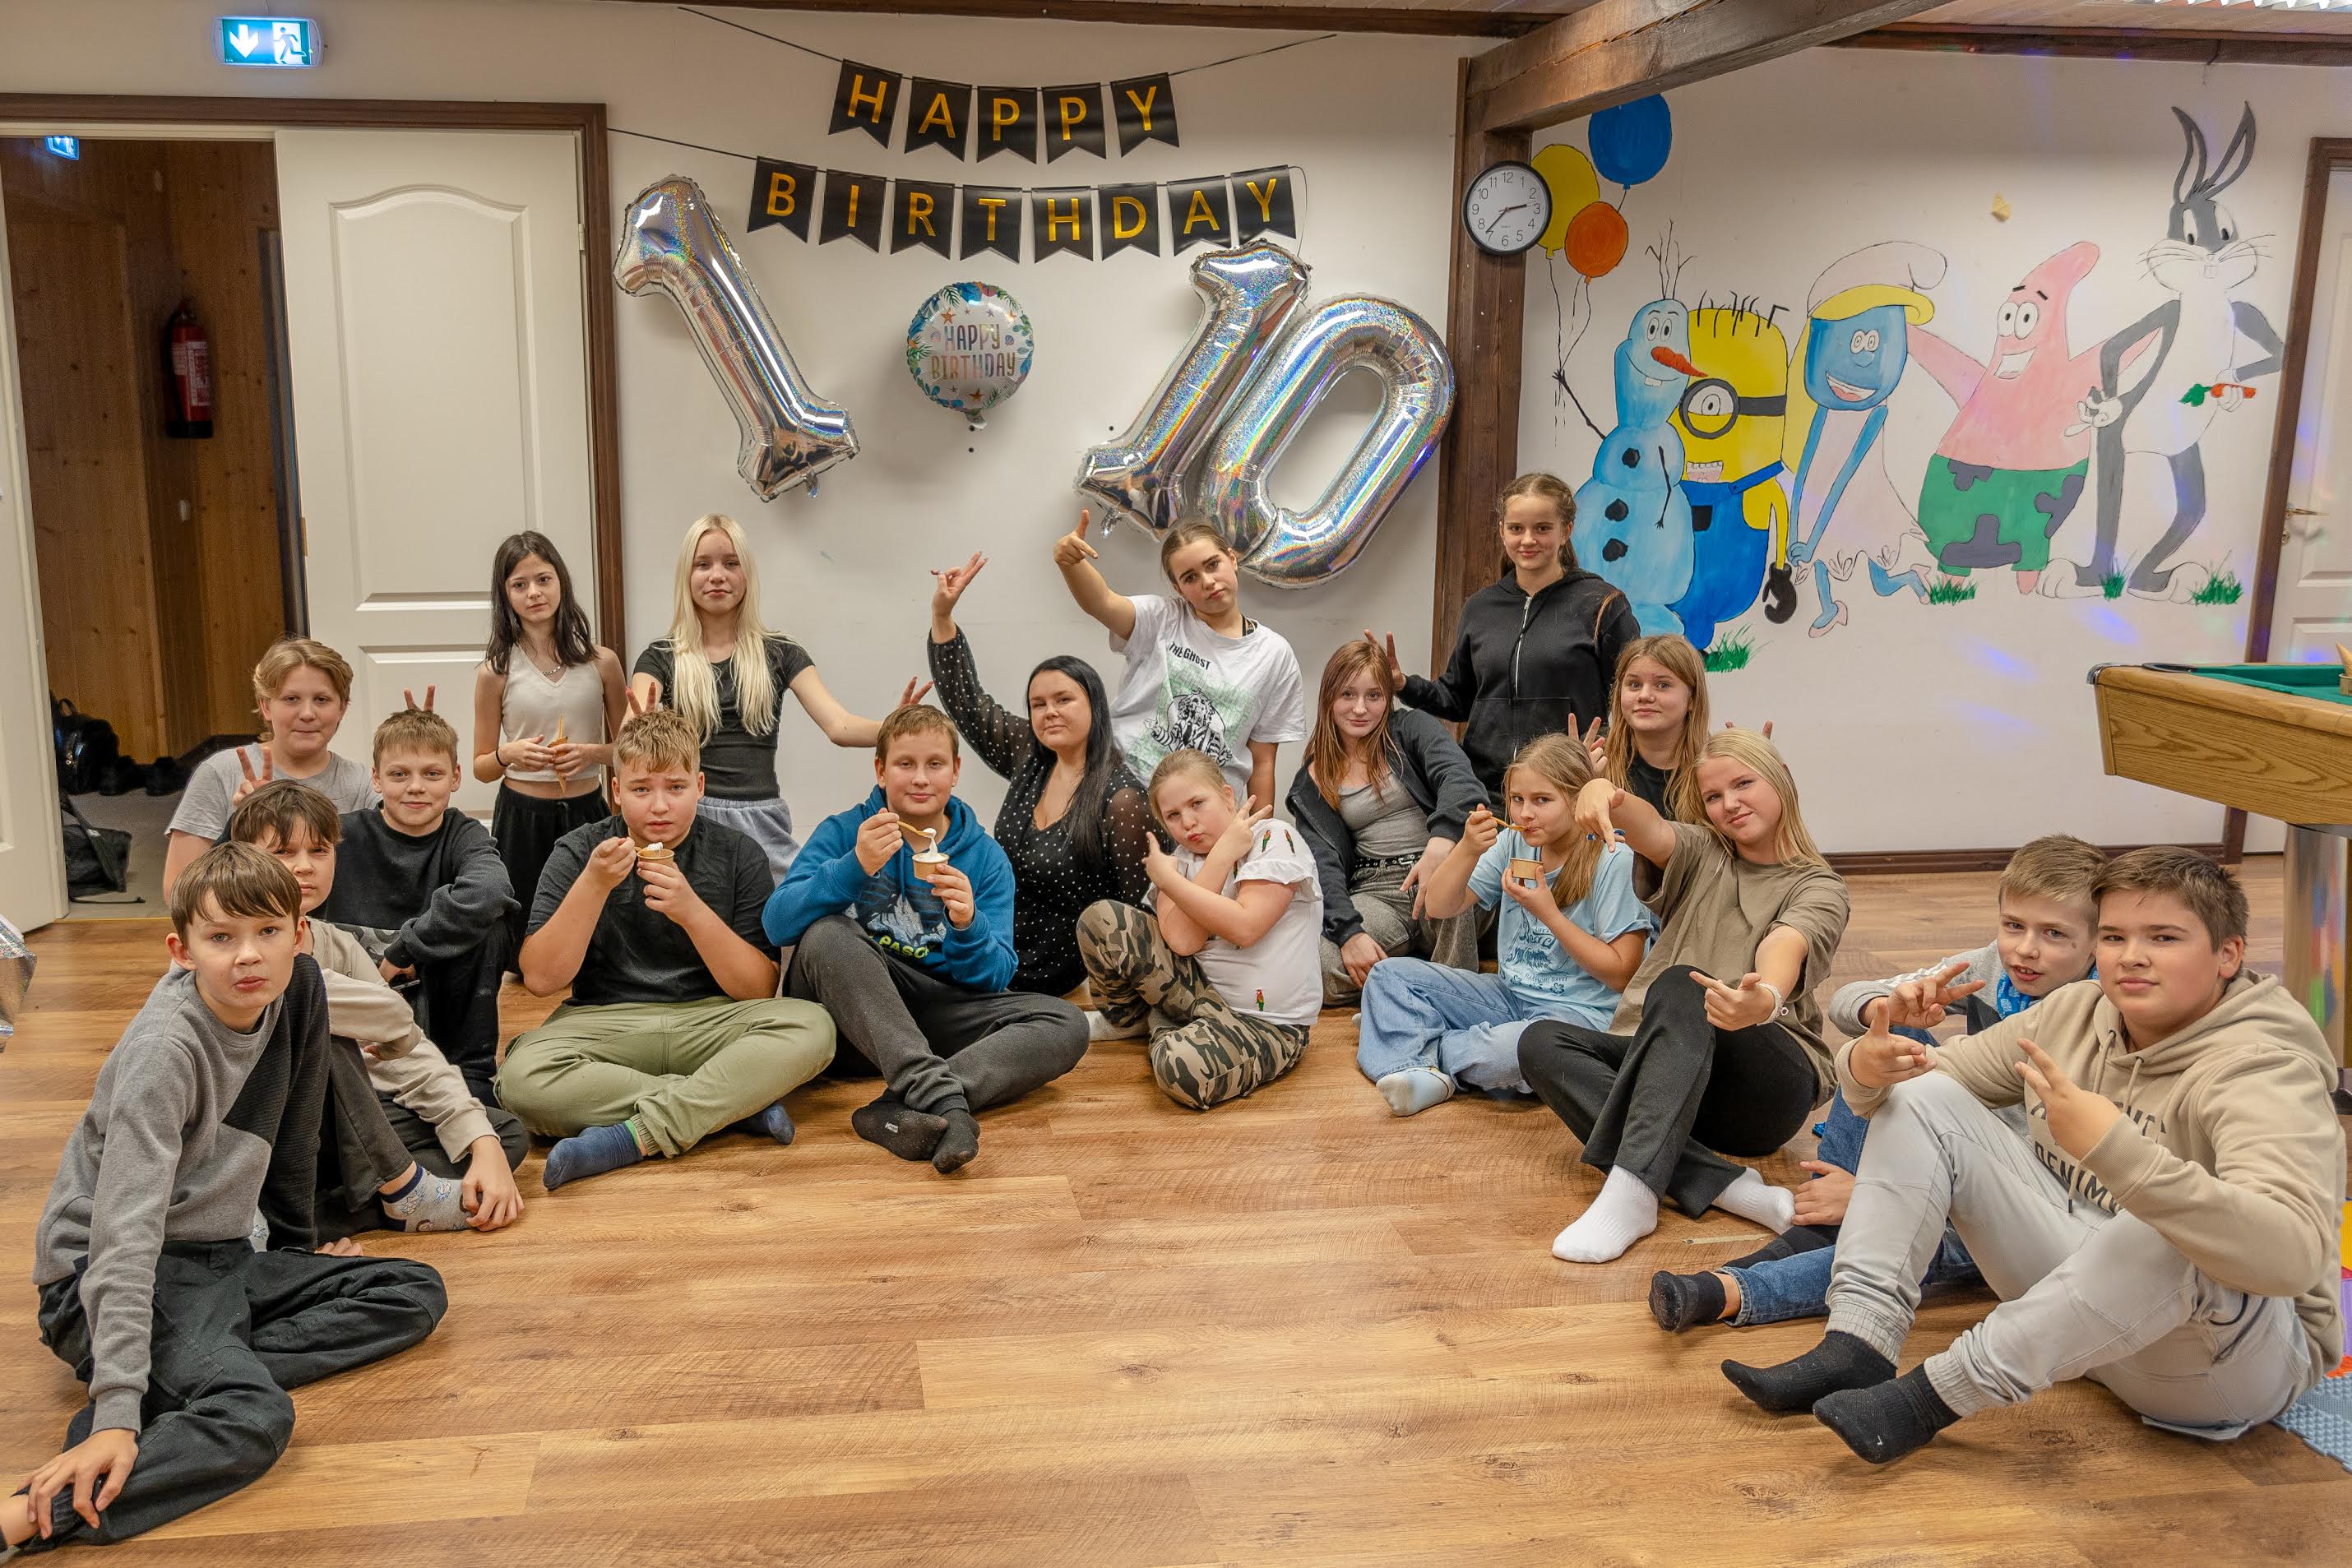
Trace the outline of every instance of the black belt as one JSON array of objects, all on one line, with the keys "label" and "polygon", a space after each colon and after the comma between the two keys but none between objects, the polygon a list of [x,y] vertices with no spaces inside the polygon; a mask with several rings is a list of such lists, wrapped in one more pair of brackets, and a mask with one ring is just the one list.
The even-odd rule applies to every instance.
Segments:
[{"label": "black belt", "polygon": [[1353,863],[1352,873],[1360,874],[1371,870],[1400,866],[1410,867],[1418,863],[1422,857],[1420,852],[1387,857],[1375,857],[1355,856]]}]

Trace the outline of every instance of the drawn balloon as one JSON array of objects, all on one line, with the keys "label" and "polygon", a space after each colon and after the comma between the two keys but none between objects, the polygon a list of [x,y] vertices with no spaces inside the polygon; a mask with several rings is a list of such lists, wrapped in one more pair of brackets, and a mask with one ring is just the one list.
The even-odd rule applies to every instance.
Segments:
[{"label": "drawn balloon", "polygon": [[805,485],[813,495],[819,474],[857,454],[858,441],[846,411],[815,394],[803,377],[739,255],[697,183],[675,174],[646,186],[627,206],[614,266],[614,281],[628,295],[658,288],[675,302],[741,431],[737,469],[763,501],[795,485]]},{"label": "drawn balloon", "polygon": [[[1452,409],[1454,376],[1437,334],[1416,314],[1389,300],[1360,296],[1330,299],[1308,311],[1274,348],[1222,423],[1202,484],[1201,509],[1234,547],[1239,565],[1260,580],[1280,587],[1306,587],[1334,576],[1355,559],[1442,434]],[[1274,504],[1268,482],[1284,452],[1316,406],[1342,375],[1368,370],[1382,384],[1382,407],[1329,486],[1312,505],[1297,512]]]},{"label": "drawn balloon", "polygon": [[1568,143],[1554,143],[1537,152],[1529,162],[1546,183],[1551,201],[1550,217],[1538,245],[1552,256],[1563,253],[1569,222],[1600,197],[1598,180],[1592,163],[1580,150]]},{"label": "drawn balloon", "polygon": [[1103,506],[1101,530],[1107,536],[1121,517],[1158,538],[1171,530],[1186,510],[1182,486],[1214,434],[1216,416],[1284,324],[1307,288],[1307,269],[1294,256],[1261,238],[1237,249],[1212,251],[1195,259],[1191,277],[1203,307],[1196,329],[1127,432],[1117,442],[1090,448],[1082,460],[1076,488]]},{"label": "drawn balloon", "polygon": [[906,340],[908,371],[924,395],[940,406],[963,414],[973,430],[984,427],[984,413],[1017,391],[1029,372],[1034,350],[1034,330],[1025,311],[1010,294],[991,283],[963,282],[945,286],[924,301],[909,322]]},{"label": "drawn balloon", "polygon": [[1663,170],[1672,148],[1672,118],[1664,97],[1654,94],[1596,112],[1591,119],[1589,135],[1592,164],[1602,178],[1628,187],[1646,183]]},{"label": "drawn balloon", "polygon": [[1586,278],[1598,278],[1612,271],[1624,256],[1630,241],[1630,230],[1621,213],[1607,202],[1595,200],[1571,217],[1565,231],[1563,251],[1571,267]]}]

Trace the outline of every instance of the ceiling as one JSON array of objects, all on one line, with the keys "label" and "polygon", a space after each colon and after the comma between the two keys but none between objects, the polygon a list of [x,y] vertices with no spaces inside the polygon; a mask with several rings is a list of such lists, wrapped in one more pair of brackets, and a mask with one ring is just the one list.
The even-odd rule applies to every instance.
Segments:
[{"label": "ceiling", "polygon": [[[1162,20],[1201,25],[1510,37],[1529,32],[1561,16],[1586,9],[1600,0],[717,0],[733,8],[898,12],[1148,23]],[[1912,22],[1888,31],[1932,30],[1940,34],[1964,28],[2197,34],[2259,43],[2352,42],[2352,10],[2326,11],[2225,0],[2151,5],[2135,0],[1956,0],[1924,11]]]}]

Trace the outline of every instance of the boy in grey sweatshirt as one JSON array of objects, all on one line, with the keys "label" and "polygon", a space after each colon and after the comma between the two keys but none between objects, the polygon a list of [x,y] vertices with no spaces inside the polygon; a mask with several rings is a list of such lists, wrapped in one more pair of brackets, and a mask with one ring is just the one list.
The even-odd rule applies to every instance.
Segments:
[{"label": "boy in grey sweatshirt", "polygon": [[0,1505],[0,1559],[69,1542],[112,1542],[161,1525],[240,1489],[268,1469],[290,1437],[294,1406],[284,1390],[388,1355],[425,1338],[446,1310],[439,1275],[419,1262],[314,1252],[312,1209],[326,1076],[327,1014],[318,967],[300,952],[299,889],[284,867],[251,846],[223,844],[205,852],[172,890],[171,968],[106,1060],[84,1117],[68,1140],[36,1237],[41,1337],[89,1386],[91,1400],[68,1426],[67,1449]]}]

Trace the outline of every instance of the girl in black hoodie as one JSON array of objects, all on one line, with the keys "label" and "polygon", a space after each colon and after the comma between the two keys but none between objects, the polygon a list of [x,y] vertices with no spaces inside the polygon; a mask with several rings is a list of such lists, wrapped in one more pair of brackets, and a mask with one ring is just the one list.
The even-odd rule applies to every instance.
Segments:
[{"label": "girl in black hoodie", "polygon": [[1578,735],[1608,712],[1610,688],[1622,646],[1641,635],[1636,619],[1622,592],[1578,566],[1569,537],[1575,510],[1570,488],[1552,474],[1522,475],[1503,491],[1496,509],[1506,573],[1465,605],[1455,646],[1443,675],[1435,680],[1406,675],[1395,659],[1392,635],[1386,644],[1402,703],[1444,720],[1467,721],[1462,746],[1498,813],[1503,813],[1502,775],[1517,748],[1538,735],[1563,731]]}]

